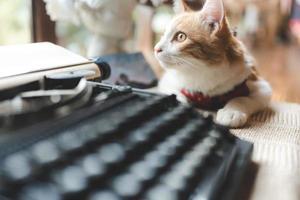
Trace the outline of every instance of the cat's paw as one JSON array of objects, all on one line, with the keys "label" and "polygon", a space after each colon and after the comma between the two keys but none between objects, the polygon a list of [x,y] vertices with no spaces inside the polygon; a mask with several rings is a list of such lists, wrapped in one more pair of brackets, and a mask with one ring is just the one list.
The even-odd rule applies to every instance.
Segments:
[{"label": "cat's paw", "polygon": [[237,128],[243,126],[247,122],[248,116],[248,115],[241,111],[232,109],[225,108],[220,110],[217,113],[216,120],[215,118],[216,123],[224,126],[228,126],[233,128]]}]

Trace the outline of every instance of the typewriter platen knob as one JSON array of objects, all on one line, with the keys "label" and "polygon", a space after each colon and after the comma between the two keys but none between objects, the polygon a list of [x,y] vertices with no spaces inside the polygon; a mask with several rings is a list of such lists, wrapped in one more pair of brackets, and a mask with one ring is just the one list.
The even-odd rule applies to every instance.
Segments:
[{"label": "typewriter platen knob", "polygon": [[104,80],[105,80],[109,78],[111,74],[111,69],[110,65],[106,62],[105,62],[100,58],[96,58],[96,59],[92,61],[96,64],[97,64],[98,67],[101,73],[101,78],[99,79]]}]

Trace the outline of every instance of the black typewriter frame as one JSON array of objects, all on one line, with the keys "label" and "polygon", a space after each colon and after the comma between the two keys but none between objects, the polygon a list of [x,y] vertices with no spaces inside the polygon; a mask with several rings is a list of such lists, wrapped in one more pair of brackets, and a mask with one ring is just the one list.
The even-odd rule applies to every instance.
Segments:
[{"label": "black typewriter frame", "polygon": [[[102,110],[107,109],[104,107],[100,107],[96,104],[85,108],[88,111],[81,114],[80,109],[76,111],[75,110],[75,114],[66,116],[62,118],[43,122],[37,125],[20,130],[13,133],[15,135],[10,139],[15,142],[13,146],[11,140],[5,141],[0,140],[0,161],[7,155],[11,153],[16,152],[20,150],[25,147],[56,134],[60,131],[65,129],[70,126],[76,123],[81,121],[82,118],[87,119],[95,115]],[[238,152],[236,160],[233,164],[231,172],[227,175],[226,181],[221,189],[219,195],[214,199],[219,200],[232,200],[236,198],[245,174],[247,170],[250,163],[253,146],[251,143],[247,142],[237,139]],[[134,89],[130,87],[124,86],[117,86],[96,82],[89,81],[88,83],[94,87],[100,90],[113,90],[124,93],[141,95],[147,97],[147,96],[160,95],[160,94],[153,93],[138,89]],[[77,111],[81,115],[76,115]],[[42,132],[44,134],[36,134]],[[0,193],[1,195],[1,188]]]}]

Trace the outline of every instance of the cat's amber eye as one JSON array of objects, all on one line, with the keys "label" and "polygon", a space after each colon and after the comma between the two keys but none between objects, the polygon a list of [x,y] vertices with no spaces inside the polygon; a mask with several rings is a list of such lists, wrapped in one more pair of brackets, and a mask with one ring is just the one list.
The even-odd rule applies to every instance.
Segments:
[{"label": "cat's amber eye", "polygon": [[176,36],[176,41],[178,42],[182,42],[186,40],[187,39],[187,35],[185,33],[179,32]]}]

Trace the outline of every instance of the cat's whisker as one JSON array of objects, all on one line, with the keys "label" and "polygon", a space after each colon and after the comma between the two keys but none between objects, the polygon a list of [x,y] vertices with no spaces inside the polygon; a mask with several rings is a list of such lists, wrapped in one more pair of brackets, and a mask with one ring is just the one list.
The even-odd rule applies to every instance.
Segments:
[{"label": "cat's whisker", "polygon": [[173,57],[176,59],[180,61],[182,62],[180,63],[186,64],[192,67],[194,67],[194,65],[190,62],[182,58],[178,57]]},{"label": "cat's whisker", "polygon": [[194,64],[189,61],[186,60],[182,58],[177,57],[173,57],[178,60],[180,64],[184,65],[194,70],[198,70],[198,68],[194,66]]}]

